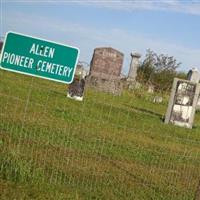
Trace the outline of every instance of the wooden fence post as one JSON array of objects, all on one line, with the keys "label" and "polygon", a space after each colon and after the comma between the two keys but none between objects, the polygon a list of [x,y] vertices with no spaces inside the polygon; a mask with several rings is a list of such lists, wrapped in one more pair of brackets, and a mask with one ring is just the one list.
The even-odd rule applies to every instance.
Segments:
[{"label": "wooden fence post", "polygon": [[196,190],[195,199],[193,200],[200,200],[200,181],[199,179],[198,185]]}]

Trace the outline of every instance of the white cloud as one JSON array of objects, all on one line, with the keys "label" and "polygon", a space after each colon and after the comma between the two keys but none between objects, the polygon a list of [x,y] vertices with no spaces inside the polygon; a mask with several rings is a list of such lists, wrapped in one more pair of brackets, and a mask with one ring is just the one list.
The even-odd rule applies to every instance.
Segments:
[{"label": "white cloud", "polygon": [[142,1],[134,0],[110,0],[112,1],[104,0],[100,0],[94,1],[96,0],[92,0],[76,1],[76,0],[72,2],[82,5],[99,7],[117,10],[131,11],[142,10],[154,10],[169,11],[186,13],[196,15],[200,15],[200,1],[196,0],[197,1],[188,0],[184,1],[180,0],[140,0]]},{"label": "white cloud", "polygon": [[80,56],[80,60],[90,62],[94,48],[101,46],[111,46],[119,50],[125,54],[125,56],[123,72],[127,73],[128,69],[130,60],[130,52],[133,51],[142,53],[144,55],[147,48],[151,48],[153,50],[158,53],[162,53],[172,55],[176,58],[178,62],[182,62],[182,69],[187,70],[192,67],[199,67],[200,65],[199,57],[200,53],[200,49],[193,49],[183,46],[174,44],[169,41],[165,41],[161,39],[156,39],[148,37],[149,36],[133,33],[125,30],[109,28],[111,29],[98,29],[91,27],[85,27],[84,25],[54,18],[49,18],[31,14],[27,16],[26,14],[16,12],[11,14],[7,13],[3,15],[3,32],[11,30],[18,32],[52,40],[70,45],[79,47],[81,51]]},{"label": "white cloud", "polygon": [[26,4],[44,4],[48,3],[61,5],[59,4],[74,4],[84,6],[91,6],[104,8],[116,10],[133,11],[140,10],[165,11],[169,11],[185,13],[195,15],[200,15],[200,1],[198,0],[6,0],[2,0],[3,3],[12,3],[14,2]]}]

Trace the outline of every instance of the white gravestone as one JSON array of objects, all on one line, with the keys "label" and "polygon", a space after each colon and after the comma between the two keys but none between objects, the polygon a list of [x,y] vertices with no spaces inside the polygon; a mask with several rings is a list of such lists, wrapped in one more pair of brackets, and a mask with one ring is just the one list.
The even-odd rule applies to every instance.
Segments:
[{"label": "white gravestone", "polygon": [[[198,69],[196,68],[194,68],[190,70],[189,71],[187,75],[187,79],[190,81],[197,83],[199,83],[200,79],[200,73]],[[200,94],[199,96],[196,107],[197,110],[200,110]]]},{"label": "white gravestone", "polygon": [[136,81],[137,71],[138,68],[140,64],[140,61],[139,60],[141,56],[139,53],[131,53],[131,60],[128,76],[128,80],[133,81],[133,82]]},{"label": "white gravestone", "polygon": [[172,123],[176,125],[188,128],[192,128],[194,119],[195,112],[200,90],[200,85],[196,83],[189,81],[175,78],[174,81],[170,98],[166,115],[165,119],[165,123]]},{"label": "white gravestone", "polygon": [[200,79],[200,73],[198,69],[196,68],[194,68],[190,70],[189,71],[187,75],[187,80],[188,80],[195,83],[199,83]]}]

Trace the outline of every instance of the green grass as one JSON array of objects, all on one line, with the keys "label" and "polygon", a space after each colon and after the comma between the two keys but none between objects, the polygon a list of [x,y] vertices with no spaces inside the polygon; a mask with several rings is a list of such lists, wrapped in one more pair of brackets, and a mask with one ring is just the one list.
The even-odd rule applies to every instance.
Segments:
[{"label": "green grass", "polygon": [[84,102],[77,102],[66,98],[66,85],[40,79],[7,72],[0,70],[0,97],[1,101],[0,112],[0,199],[104,199],[131,199],[141,200],[145,199],[182,200],[189,200],[194,199],[195,193],[200,176],[200,112],[196,113],[194,126],[192,130],[164,124],[163,120],[167,107],[168,96],[166,96],[161,104],[152,103],[153,96],[142,91],[136,91],[132,92],[124,91],[122,96],[114,96],[88,89],[85,93]]}]

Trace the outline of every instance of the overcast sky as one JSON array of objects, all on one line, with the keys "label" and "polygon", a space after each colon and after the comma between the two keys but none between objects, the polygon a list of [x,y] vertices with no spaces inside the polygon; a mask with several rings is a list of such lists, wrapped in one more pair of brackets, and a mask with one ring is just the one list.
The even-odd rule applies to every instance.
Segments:
[{"label": "overcast sky", "polygon": [[1,20],[0,29],[0,36],[5,36],[7,31],[13,31],[38,37],[78,47],[80,50],[80,60],[85,61],[89,63],[92,57],[94,48],[99,47],[112,47],[117,49],[125,54],[123,73],[128,71],[130,60],[130,51],[142,53],[144,59],[146,49],[149,48],[158,53],[163,53],[176,58],[178,62],[182,62],[181,70],[188,71],[191,67],[196,67],[200,69],[200,1],[181,0],[139,1],[124,0],[90,1],[80,1],[55,0],[51,1],[33,0],[1,0],[0,16]]}]

